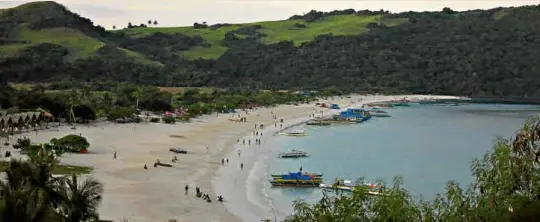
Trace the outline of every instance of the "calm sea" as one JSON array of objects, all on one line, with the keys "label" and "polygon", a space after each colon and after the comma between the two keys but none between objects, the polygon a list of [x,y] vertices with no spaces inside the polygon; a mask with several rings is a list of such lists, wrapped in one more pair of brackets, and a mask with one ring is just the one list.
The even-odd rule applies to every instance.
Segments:
[{"label": "calm sea", "polygon": [[[470,169],[471,162],[475,157],[480,157],[491,148],[497,136],[512,137],[528,117],[540,114],[540,107],[528,105],[471,104],[456,106],[418,105],[388,109],[392,117],[388,118],[374,118],[367,122],[361,124],[321,127],[303,126],[309,136],[301,137],[277,136],[272,143],[275,147],[275,152],[265,161],[267,168],[257,182],[257,192],[262,191],[258,195],[273,208],[274,214],[281,218],[291,212],[293,200],[303,199],[313,203],[321,198],[321,191],[316,189],[272,188],[268,182],[268,174],[295,171],[302,167],[305,171],[323,173],[325,181],[337,178],[354,180],[359,177],[371,180],[382,180],[390,184],[395,176],[403,176],[404,186],[412,195],[426,199],[433,199],[437,193],[442,193],[448,180],[456,180],[462,185],[466,185],[473,181]],[[301,159],[278,159],[277,153],[287,151],[293,149],[307,151],[310,157]]]}]

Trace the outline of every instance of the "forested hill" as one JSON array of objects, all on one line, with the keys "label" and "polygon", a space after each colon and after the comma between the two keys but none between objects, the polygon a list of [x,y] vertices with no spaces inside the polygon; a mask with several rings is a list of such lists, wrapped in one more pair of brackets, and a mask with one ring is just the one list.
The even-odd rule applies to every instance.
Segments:
[{"label": "forested hill", "polygon": [[351,9],[324,13],[312,11],[304,15],[295,15],[283,21],[231,24],[225,23],[210,25],[200,20],[189,27],[160,28],[143,25],[132,25],[128,28],[116,31],[108,31],[54,2],[35,2],[8,9],[0,9],[0,79],[12,82],[37,82],[67,80],[80,81],[123,81],[154,85],[240,87],[272,89],[291,88],[335,88],[352,91],[429,93],[484,96],[512,96],[540,98],[540,10],[540,6],[530,6],[456,12],[446,8],[438,12],[411,12],[395,14],[384,11],[358,11]]}]

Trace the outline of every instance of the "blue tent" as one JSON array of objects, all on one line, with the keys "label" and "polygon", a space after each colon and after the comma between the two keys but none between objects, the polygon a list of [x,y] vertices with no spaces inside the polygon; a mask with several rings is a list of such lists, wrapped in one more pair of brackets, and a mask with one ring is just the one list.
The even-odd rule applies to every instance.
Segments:
[{"label": "blue tent", "polygon": [[333,109],[340,109],[340,108],[337,104],[333,104],[328,108]]}]

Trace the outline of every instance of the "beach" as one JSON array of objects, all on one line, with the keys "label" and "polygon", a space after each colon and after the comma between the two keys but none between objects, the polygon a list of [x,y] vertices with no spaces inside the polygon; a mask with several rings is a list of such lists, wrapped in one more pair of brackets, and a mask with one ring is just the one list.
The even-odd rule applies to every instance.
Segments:
[{"label": "beach", "polygon": [[[319,107],[312,104],[282,105],[270,108],[258,108],[247,113],[238,110],[238,114],[247,118],[247,122],[238,122],[230,121],[232,114],[215,114],[203,116],[186,123],[166,124],[158,123],[120,124],[104,122],[87,125],[77,125],[76,130],[67,125],[47,130],[16,135],[12,140],[27,135],[34,142],[47,142],[54,137],[58,138],[68,134],[80,134],[88,139],[91,145],[88,154],[65,154],[61,158],[61,163],[73,165],[90,166],[95,169],[90,176],[102,182],[105,189],[99,215],[103,220],[154,221],[166,221],[174,217],[180,221],[256,221],[272,215],[271,209],[256,210],[264,207],[264,203],[258,204],[249,194],[254,189],[247,180],[250,172],[264,162],[265,155],[270,154],[273,147],[264,145],[276,132],[294,125],[302,123],[310,119],[310,114],[327,115],[337,111]],[[349,97],[335,97],[317,102],[338,104],[342,108],[373,102],[398,99],[454,98],[456,97],[426,96],[364,96],[356,95]],[[212,198],[212,202],[208,203],[200,198],[195,197],[195,186]],[[159,159],[162,163],[171,163],[173,167],[154,167],[154,162]],[[183,148],[188,154],[177,154],[170,152],[168,148]],[[264,124],[264,130],[257,129],[263,136],[254,136],[255,125]],[[223,195],[225,203],[217,202],[215,196]],[[255,145],[255,137],[262,140],[261,145]],[[186,195],[184,188],[187,184],[190,188]],[[222,165],[222,159],[229,159],[229,162]],[[176,163],[172,162],[174,155],[179,159]],[[279,119],[284,119],[282,128]],[[147,170],[143,169],[144,164],[148,166]],[[117,159],[112,157],[116,151]],[[240,170],[240,163],[245,167]],[[246,145],[241,144],[245,138]]]}]

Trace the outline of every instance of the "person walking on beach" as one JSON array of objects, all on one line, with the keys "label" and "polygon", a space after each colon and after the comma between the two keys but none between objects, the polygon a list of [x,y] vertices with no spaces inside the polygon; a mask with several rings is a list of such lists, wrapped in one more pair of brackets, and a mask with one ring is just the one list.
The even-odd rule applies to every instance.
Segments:
[{"label": "person walking on beach", "polygon": [[224,161],[223,157],[221,161],[222,165],[224,165]]},{"label": "person walking on beach", "polygon": [[245,139],[243,139],[243,145],[245,145]]},{"label": "person walking on beach", "polygon": [[116,150],[113,154],[113,159],[116,159],[117,157],[117,155]]},{"label": "person walking on beach", "polygon": [[248,140],[248,145],[250,145],[251,144],[251,140]]},{"label": "person walking on beach", "polygon": [[227,165],[229,163],[229,159],[227,157],[226,161]]},{"label": "person walking on beach", "polygon": [[241,163],[240,166],[241,170],[243,170],[243,163]]},{"label": "person walking on beach", "polygon": [[189,194],[188,193],[189,187],[187,184],[185,187],[185,195]]}]

